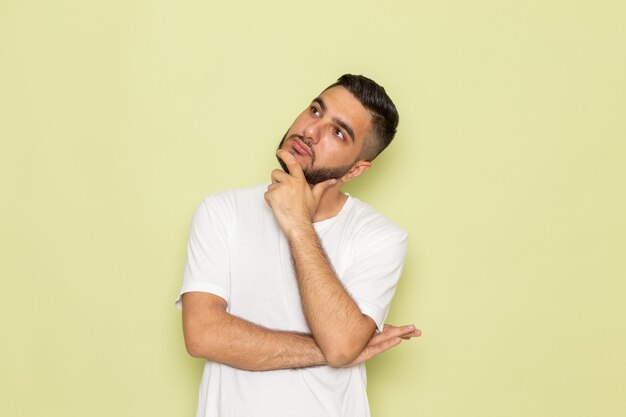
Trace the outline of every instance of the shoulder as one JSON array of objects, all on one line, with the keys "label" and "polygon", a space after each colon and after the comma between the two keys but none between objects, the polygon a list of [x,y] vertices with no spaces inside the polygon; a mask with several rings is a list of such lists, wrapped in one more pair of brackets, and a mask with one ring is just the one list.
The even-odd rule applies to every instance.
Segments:
[{"label": "shoulder", "polygon": [[353,203],[349,214],[354,222],[354,231],[362,238],[366,238],[371,242],[381,242],[383,241],[404,244],[408,241],[408,234],[406,230],[392,220],[369,205],[351,196]]},{"label": "shoulder", "polygon": [[263,199],[263,195],[266,190],[267,186],[266,184],[262,184],[249,187],[233,189],[214,193],[206,196],[202,201],[201,204],[208,208],[217,208],[222,207],[227,209],[234,210],[241,201],[245,202]]},{"label": "shoulder", "polygon": [[197,207],[194,216],[194,221],[199,222],[208,220],[219,221],[230,221],[234,220],[240,207],[248,208],[252,207],[256,204],[260,205],[264,203],[263,194],[266,189],[266,185],[258,185],[250,187],[227,190],[218,192],[205,196]]}]

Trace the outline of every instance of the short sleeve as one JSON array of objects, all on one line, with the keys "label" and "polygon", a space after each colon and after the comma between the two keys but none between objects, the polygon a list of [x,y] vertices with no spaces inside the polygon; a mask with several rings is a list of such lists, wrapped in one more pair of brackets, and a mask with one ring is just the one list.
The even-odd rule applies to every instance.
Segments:
[{"label": "short sleeve", "polygon": [[223,298],[228,302],[230,297],[230,245],[235,226],[235,198],[224,193],[205,198],[195,211],[190,229],[188,245],[187,262],[184,273],[182,285],[176,304],[177,308],[182,308],[181,299],[182,294],[189,292],[204,292],[211,293]]},{"label": "short sleeve", "polygon": [[407,251],[408,234],[402,229],[383,217],[384,221],[377,221],[369,227],[367,234],[359,237],[359,247],[350,265],[341,278],[347,289],[363,313],[371,317],[375,322],[379,331],[382,331],[397,284],[401,274]]}]

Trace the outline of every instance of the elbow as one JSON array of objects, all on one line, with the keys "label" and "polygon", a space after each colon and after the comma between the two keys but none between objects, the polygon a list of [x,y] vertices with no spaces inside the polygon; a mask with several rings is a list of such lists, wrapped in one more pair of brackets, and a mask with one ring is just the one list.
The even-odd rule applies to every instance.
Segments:
[{"label": "elbow", "polygon": [[198,358],[206,358],[205,353],[202,345],[196,338],[186,335],[185,334],[184,340],[186,349],[188,353],[191,357]]},{"label": "elbow", "polygon": [[334,368],[338,368],[343,367],[352,361],[346,357],[346,356],[338,354],[331,353],[326,355],[326,360],[329,366]]},{"label": "elbow", "polygon": [[211,353],[214,349],[213,343],[214,339],[210,337],[211,333],[206,331],[199,323],[187,322],[183,329],[185,347],[189,355],[195,358],[210,359]]},{"label": "elbow", "polygon": [[220,348],[221,348],[217,338],[212,336],[215,334],[209,330],[194,326],[187,326],[184,330],[184,341],[186,350],[190,357],[215,361],[219,356]]},{"label": "elbow", "polygon": [[344,367],[349,365],[357,359],[371,338],[375,331],[375,324],[372,319],[367,318],[364,326],[359,327],[359,331],[347,332],[338,332],[342,335],[335,334],[333,338],[318,341],[318,345],[322,351],[328,365],[332,367]]},{"label": "elbow", "polygon": [[354,361],[360,352],[356,350],[354,346],[343,345],[335,345],[337,346],[332,346],[323,351],[324,355],[329,366],[338,368],[345,366]]}]

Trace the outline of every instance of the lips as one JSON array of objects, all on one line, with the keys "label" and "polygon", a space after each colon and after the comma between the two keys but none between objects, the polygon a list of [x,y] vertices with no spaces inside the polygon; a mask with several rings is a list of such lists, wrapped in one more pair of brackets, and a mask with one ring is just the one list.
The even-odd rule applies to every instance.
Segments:
[{"label": "lips", "polygon": [[303,142],[300,139],[296,138],[293,141],[293,147],[296,152],[301,155],[309,156],[313,156],[310,148]]}]

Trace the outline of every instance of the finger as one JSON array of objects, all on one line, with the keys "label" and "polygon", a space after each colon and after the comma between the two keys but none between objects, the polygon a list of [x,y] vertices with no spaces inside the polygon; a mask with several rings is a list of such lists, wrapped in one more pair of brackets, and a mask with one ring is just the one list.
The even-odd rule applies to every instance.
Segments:
[{"label": "finger", "polygon": [[279,185],[277,182],[272,182],[274,183],[269,184],[267,188],[268,191],[272,191],[280,186]]},{"label": "finger", "polygon": [[377,334],[371,339],[371,343],[375,344],[385,340],[387,340],[398,337],[402,338],[409,337],[407,338],[415,337],[419,336],[420,332],[412,325],[401,326],[385,325],[382,333]]},{"label": "finger", "polygon": [[288,166],[289,174],[297,178],[304,178],[304,174],[300,165],[296,159],[292,154],[285,150],[279,149],[277,152],[277,156]]},{"label": "finger", "polygon": [[281,170],[277,169],[276,169],[272,171],[271,175],[271,179],[273,183],[277,183],[284,182],[289,176],[290,175]]},{"label": "finger", "polygon": [[417,329],[414,330],[414,331],[407,333],[402,336],[406,337],[417,337],[421,336],[421,330]]},{"label": "finger", "polygon": [[390,335],[397,336],[405,335],[419,330],[414,327],[416,326],[412,325],[394,326],[390,325],[389,328],[384,330],[384,332],[386,332],[390,334]]},{"label": "finger", "polygon": [[415,330],[407,333],[402,334],[398,337],[401,337],[406,340],[408,340],[412,338],[418,337],[422,334],[421,333],[419,330]]},{"label": "finger", "polygon": [[404,334],[393,331],[395,332],[388,331],[390,332],[385,332],[377,334],[372,337],[368,343],[370,345],[376,345],[393,339],[400,338]]},{"label": "finger", "polygon": [[336,183],[338,181],[335,179],[330,179],[323,182],[317,184],[313,187],[312,192],[313,195],[316,201],[318,201],[326,190],[328,188]]},{"label": "finger", "polygon": [[264,198],[266,202],[266,203],[271,209],[271,204],[268,198],[268,196],[270,192],[271,191],[268,191],[264,193]]},{"label": "finger", "polygon": [[417,328],[414,332],[401,336],[403,339],[408,340],[412,339],[413,338],[421,336],[421,331],[418,329]]},{"label": "finger", "polygon": [[400,344],[402,339],[398,337],[395,337],[388,340],[383,341],[374,345],[370,345],[366,347],[366,356],[368,359],[373,357],[390,349]]}]

